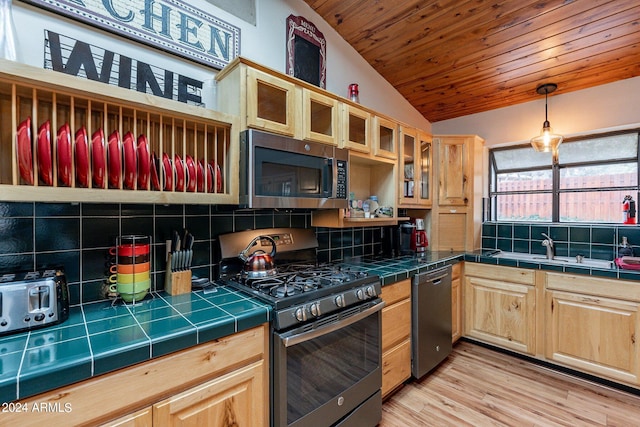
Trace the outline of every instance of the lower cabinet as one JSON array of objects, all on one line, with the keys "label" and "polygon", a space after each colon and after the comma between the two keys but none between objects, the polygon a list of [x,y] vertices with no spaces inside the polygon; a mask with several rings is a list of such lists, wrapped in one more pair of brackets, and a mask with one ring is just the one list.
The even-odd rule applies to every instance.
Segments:
[{"label": "lower cabinet", "polygon": [[461,274],[462,264],[460,261],[459,263],[452,265],[452,338],[452,342],[455,343],[462,335],[462,297]]},{"label": "lower cabinet", "polygon": [[546,334],[545,357],[554,362],[605,378],[635,385],[640,384],[640,350],[637,338],[640,331],[640,284],[590,277],[562,274],[546,273],[545,311],[546,325]]},{"label": "lower cabinet", "polygon": [[262,379],[263,362],[261,361],[193,388],[153,405],[153,426],[191,426],[195,427],[208,426],[254,426],[263,424],[261,417],[263,411],[262,392],[261,388],[263,384]]},{"label": "lower cabinet", "polygon": [[535,354],[536,291],[535,284],[535,271],[524,269],[483,264],[465,263],[465,270],[464,294],[465,302],[465,335],[509,349],[528,354]]},{"label": "lower cabinet", "polygon": [[382,313],[382,394],[384,398],[410,378],[411,374],[411,280],[408,279],[383,287],[381,297],[385,303]]},{"label": "lower cabinet", "polygon": [[69,405],[70,412],[50,412],[12,413],[2,414],[1,425],[39,426],[44,425],[66,425],[139,426],[244,426],[269,426],[269,391],[268,328],[266,324],[169,355],[28,398],[19,401],[30,406],[34,404]]}]

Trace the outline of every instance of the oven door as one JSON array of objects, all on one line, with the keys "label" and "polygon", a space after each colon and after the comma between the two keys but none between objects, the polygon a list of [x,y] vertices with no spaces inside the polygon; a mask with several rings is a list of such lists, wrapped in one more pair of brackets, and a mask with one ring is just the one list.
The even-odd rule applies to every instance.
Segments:
[{"label": "oven door", "polygon": [[[282,333],[276,331],[273,335],[273,426],[331,426],[343,419],[350,420],[344,425],[375,426],[381,418],[381,399],[380,390],[382,381],[381,364],[381,312],[384,302],[380,299],[376,299],[307,325]],[[354,414],[361,407],[361,414]]]}]

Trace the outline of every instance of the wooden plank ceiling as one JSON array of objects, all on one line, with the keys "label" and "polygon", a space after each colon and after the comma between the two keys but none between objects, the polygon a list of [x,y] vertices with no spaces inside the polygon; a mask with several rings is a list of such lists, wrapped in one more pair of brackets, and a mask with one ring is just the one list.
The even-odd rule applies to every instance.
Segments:
[{"label": "wooden plank ceiling", "polygon": [[539,99],[536,88],[539,84],[553,82],[559,86],[552,96],[633,77],[640,75],[640,2],[636,0],[379,0],[304,0],[318,13],[419,111],[430,121],[434,122]]}]

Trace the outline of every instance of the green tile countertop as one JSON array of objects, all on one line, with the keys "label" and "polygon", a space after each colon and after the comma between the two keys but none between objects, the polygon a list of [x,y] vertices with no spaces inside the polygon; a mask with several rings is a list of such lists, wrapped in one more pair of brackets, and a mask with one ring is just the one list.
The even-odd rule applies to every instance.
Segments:
[{"label": "green tile countertop", "polygon": [[416,274],[435,269],[464,260],[465,252],[436,251],[434,252],[427,251],[425,256],[420,258],[410,255],[403,256],[392,258],[368,258],[354,259],[347,262],[334,264],[344,268],[354,268],[361,269],[372,275],[376,275],[380,276],[383,286],[391,284],[412,277]]},{"label": "green tile countertop", "polygon": [[636,281],[640,281],[640,270],[627,270],[613,266],[610,268],[599,268],[587,266],[575,263],[567,265],[561,265],[540,260],[535,262],[528,260],[514,259],[506,257],[497,258],[487,255],[496,251],[476,251],[467,253],[463,256],[465,261],[472,262],[496,265],[551,271],[555,271],[574,274],[581,274],[600,277]]},{"label": "green tile countertop", "polygon": [[270,306],[231,288],[220,286],[208,291],[197,291],[173,297],[163,292],[152,294],[139,303],[132,304],[101,302],[71,307],[69,319],[58,325],[16,334],[0,337],[0,402],[6,403],[47,391],[203,343],[260,325],[270,320]]}]

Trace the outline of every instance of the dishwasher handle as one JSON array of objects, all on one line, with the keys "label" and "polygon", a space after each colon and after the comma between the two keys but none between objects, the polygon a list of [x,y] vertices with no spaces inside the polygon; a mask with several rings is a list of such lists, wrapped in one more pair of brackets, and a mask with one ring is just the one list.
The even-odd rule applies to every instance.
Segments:
[{"label": "dishwasher handle", "polygon": [[430,283],[434,285],[440,284],[443,279],[451,275],[451,266],[446,267],[442,268],[415,275],[413,283],[416,284],[423,284]]}]

